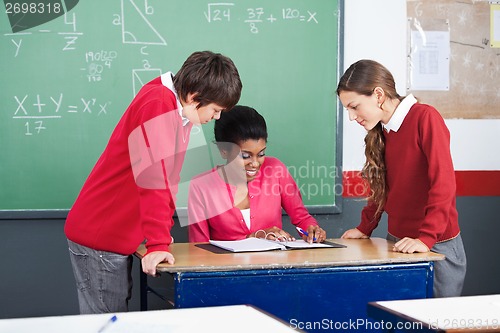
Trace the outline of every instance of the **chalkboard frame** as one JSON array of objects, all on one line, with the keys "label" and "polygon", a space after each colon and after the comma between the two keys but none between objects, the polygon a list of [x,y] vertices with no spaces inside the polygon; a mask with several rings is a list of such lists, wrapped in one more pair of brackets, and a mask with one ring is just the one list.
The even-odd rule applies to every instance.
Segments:
[{"label": "chalkboard frame", "polygon": [[[43,219],[64,219],[67,215],[69,209],[28,209],[10,210],[0,209],[0,219],[30,219],[34,218]],[[336,121],[336,130],[335,134],[336,144],[333,146],[335,159],[335,166],[337,171],[334,181],[334,185],[342,184],[342,139],[343,135],[342,130],[342,113],[343,107],[337,100]],[[340,72],[343,68],[343,53],[344,6],[344,0],[338,0],[338,7],[339,11],[338,16],[338,38],[337,73],[336,73],[338,79],[340,76]],[[306,205],[311,214],[336,214],[342,212],[342,193],[335,192],[333,205]],[[186,210],[179,208],[177,214],[184,214]]]}]

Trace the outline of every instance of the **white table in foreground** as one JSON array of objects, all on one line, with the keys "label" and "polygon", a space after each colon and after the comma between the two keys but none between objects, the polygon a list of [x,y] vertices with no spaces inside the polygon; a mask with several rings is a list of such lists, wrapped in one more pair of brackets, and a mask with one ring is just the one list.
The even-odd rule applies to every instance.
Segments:
[{"label": "white table in foreground", "polygon": [[[250,333],[259,332],[271,332],[275,333],[298,332],[285,324],[252,306],[242,305],[184,309],[137,312],[117,313],[117,319],[114,323],[107,326],[103,333],[131,333],[184,332],[188,333],[195,332],[212,332],[223,333],[246,332]],[[97,314],[95,315],[80,315],[9,319],[0,320],[0,333],[6,333],[45,333],[68,333],[97,333],[114,314]]]},{"label": "white table in foreground", "polygon": [[484,332],[500,332],[500,295],[483,295],[479,296],[468,296],[444,298],[438,298],[407,300],[373,302],[368,304],[368,312],[369,316],[378,320],[382,320],[386,322],[386,328],[390,331],[390,329],[403,328],[405,332],[415,331],[420,332],[467,332],[471,331]]}]

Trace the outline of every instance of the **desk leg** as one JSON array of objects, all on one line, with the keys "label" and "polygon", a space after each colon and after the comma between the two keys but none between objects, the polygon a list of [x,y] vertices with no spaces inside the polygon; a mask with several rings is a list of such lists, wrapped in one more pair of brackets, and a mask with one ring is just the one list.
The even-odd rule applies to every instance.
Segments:
[{"label": "desk leg", "polygon": [[148,292],[147,275],[141,269],[140,272],[140,310],[145,312],[148,308]]}]

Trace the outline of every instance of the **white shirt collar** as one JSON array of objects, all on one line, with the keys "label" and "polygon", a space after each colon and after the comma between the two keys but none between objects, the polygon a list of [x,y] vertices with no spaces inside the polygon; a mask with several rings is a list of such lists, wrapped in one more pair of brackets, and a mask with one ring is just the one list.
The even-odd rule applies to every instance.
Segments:
[{"label": "white shirt collar", "polygon": [[176,98],[177,102],[177,107],[179,114],[181,117],[183,126],[187,125],[190,121],[185,117],[184,117],[182,113],[183,109],[182,105],[173,84],[173,73],[171,72],[167,72],[161,75],[161,80],[162,84],[173,92]]},{"label": "white shirt collar", "polygon": [[388,134],[391,130],[397,132],[401,126],[406,116],[411,108],[417,101],[415,97],[411,94],[410,94],[404,98],[397,107],[392,116],[387,124],[382,124],[382,126]]}]

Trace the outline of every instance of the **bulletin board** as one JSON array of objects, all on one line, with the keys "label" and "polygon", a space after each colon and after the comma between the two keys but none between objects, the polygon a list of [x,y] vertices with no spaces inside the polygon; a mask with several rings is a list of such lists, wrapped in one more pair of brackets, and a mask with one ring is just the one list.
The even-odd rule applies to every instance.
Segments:
[{"label": "bulletin board", "polygon": [[407,16],[409,22],[420,21],[428,23],[445,21],[449,25],[450,39],[449,80],[449,89],[445,91],[417,90],[408,90],[421,102],[435,106],[445,118],[482,119],[491,119],[500,118],[500,48],[495,48],[492,44],[490,32],[490,3],[486,1],[463,0],[459,2],[450,0],[422,1],[407,0]]}]

